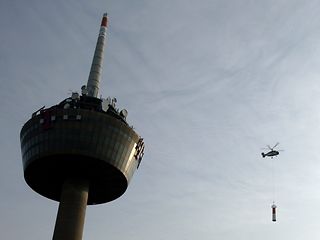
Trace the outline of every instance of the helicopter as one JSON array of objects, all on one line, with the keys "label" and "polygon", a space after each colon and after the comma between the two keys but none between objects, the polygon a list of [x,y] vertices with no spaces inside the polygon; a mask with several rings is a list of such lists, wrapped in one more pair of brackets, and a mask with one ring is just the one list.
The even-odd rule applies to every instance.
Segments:
[{"label": "helicopter", "polygon": [[268,145],[266,146],[269,148],[263,148],[266,149],[270,150],[269,152],[265,153],[262,152],[261,154],[263,158],[268,157],[274,158],[272,157],[279,155],[279,151],[284,151],[282,150],[275,150],[273,149],[279,145],[279,142],[275,144],[272,148]]}]

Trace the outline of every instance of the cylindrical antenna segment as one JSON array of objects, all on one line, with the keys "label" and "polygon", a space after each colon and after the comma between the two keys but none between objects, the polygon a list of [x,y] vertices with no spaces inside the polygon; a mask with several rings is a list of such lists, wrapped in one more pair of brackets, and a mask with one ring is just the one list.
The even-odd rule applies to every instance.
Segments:
[{"label": "cylindrical antenna segment", "polygon": [[87,84],[88,96],[95,97],[99,96],[98,95],[100,78],[101,78],[102,68],[104,53],[104,49],[107,31],[108,21],[107,14],[106,12],[103,16],[101,23],[99,34],[96,46],[92,63],[88,80]]},{"label": "cylindrical antenna segment", "polygon": [[277,206],[274,204],[271,206],[272,210],[272,221],[276,222],[276,210]]}]

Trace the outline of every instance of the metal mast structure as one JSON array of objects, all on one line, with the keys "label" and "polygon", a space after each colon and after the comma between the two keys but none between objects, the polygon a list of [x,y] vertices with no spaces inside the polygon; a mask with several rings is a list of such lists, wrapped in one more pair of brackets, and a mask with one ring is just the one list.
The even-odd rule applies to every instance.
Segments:
[{"label": "metal mast structure", "polygon": [[48,108],[44,107],[33,113],[31,118],[23,125],[20,135],[22,158],[25,182],[35,191],[45,197],[60,202],[53,236],[53,240],[81,240],[82,236],[85,217],[86,206],[105,203],[117,199],[125,192],[135,171],[139,166],[144,153],[144,141],[126,121],[127,111],[124,109],[120,111],[115,107],[116,100],[111,98],[103,99],[97,98],[99,89],[108,21],[107,14],[103,14],[102,21],[87,85],[82,86],[82,93],[73,92],[71,96],[58,104]]}]

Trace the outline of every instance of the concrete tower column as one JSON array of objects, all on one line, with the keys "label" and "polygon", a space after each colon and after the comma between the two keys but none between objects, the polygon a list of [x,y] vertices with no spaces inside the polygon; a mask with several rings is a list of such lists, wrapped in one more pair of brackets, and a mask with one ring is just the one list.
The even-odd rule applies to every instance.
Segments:
[{"label": "concrete tower column", "polygon": [[62,187],[61,196],[57,217],[53,236],[53,240],[82,240],[83,228],[85,219],[85,215],[88,197],[89,184],[88,181],[79,179],[72,179],[65,182]]}]

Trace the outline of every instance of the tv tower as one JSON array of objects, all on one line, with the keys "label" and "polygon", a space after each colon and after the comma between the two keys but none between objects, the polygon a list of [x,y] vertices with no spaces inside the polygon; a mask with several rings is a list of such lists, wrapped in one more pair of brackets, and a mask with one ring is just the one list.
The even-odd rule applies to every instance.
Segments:
[{"label": "tv tower", "polygon": [[44,197],[60,202],[55,225],[53,240],[80,240],[82,237],[86,206],[105,203],[114,200],[122,195],[126,190],[135,171],[139,166],[144,153],[144,141],[126,121],[127,111],[124,109],[120,111],[116,108],[116,99],[108,97],[107,99],[98,98],[99,84],[101,76],[108,21],[107,14],[104,13],[87,84],[81,87],[81,94],[73,91],[72,95],[58,104],[48,108],[43,107],[32,114],[31,118],[23,125],[20,135],[22,158],[25,180],[32,189]]}]

